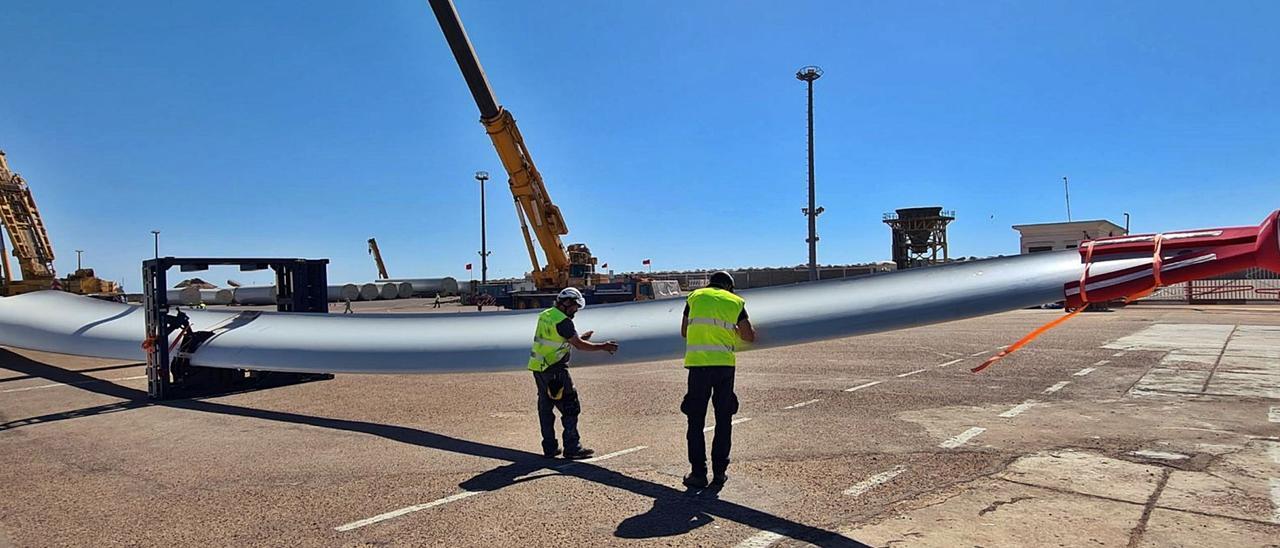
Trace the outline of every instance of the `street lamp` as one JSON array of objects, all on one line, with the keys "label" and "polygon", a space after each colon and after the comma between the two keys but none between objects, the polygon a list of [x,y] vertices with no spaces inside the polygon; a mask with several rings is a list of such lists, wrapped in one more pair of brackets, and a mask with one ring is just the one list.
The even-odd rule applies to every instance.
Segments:
[{"label": "street lamp", "polygon": [[489,179],[489,174],[485,171],[477,171],[474,176],[480,185],[481,207],[481,240],[482,248],[479,254],[481,258],[481,266],[482,284],[487,284],[487,258],[490,254],[487,250],[486,228],[484,183]]},{"label": "street lamp", "polygon": [[150,232],[154,235],[155,254],[155,258],[159,258],[158,244],[160,231],[158,230],[153,230]]},{"label": "street lamp", "polygon": [[77,255],[77,271],[81,270],[82,268],[82,261],[81,261],[83,250],[75,250],[75,251]]},{"label": "street lamp", "polygon": [[823,72],[821,68],[816,66],[806,66],[798,70],[795,76],[799,80],[807,83],[808,93],[808,207],[801,210],[808,218],[808,237],[807,241],[809,248],[809,281],[815,281],[819,278],[817,262],[817,250],[816,219],[824,209],[816,206],[815,189],[814,152],[813,82],[822,76]]},{"label": "street lamp", "polygon": [[1130,232],[1130,213],[1124,212],[1123,214],[1125,218],[1125,233],[1127,236]]}]

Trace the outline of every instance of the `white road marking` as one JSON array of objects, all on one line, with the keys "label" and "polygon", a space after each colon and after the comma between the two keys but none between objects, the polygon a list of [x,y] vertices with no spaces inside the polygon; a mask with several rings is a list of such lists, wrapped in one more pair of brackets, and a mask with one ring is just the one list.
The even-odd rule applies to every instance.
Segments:
[{"label": "white road marking", "polygon": [[766,548],[786,537],[783,533],[765,530],[758,533],[746,539],[735,546],[735,548]]},{"label": "white road marking", "polygon": [[482,493],[482,491],[464,491],[462,492],[427,503],[410,506],[375,516],[335,527],[337,531],[344,532],[387,520],[415,512],[438,506],[477,495]]},{"label": "white road marking", "polygon": [[1183,454],[1170,452],[1151,450],[1139,450],[1128,453],[1132,455],[1155,459],[1162,460],[1178,460],[1189,459],[1190,456]]},{"label": "white road marking", "polygon": [[72,383],[57,383],[20,388],[10,389],[0,391],[0,393],[8,393],[68,386],[73,386],[96,383],[107,382],[114,382],[144,379],[148,377],[145,375],[120,378],[108,379],[98,379],[74,382]]},{"label": "white road marking", "polygon": [[1272,406],[1269,411],[1269,415],[1268,420],[1273,423],[1280,423],[1280,406]]},{"label": "white road marking", "polygon": [[1280,478],[1272,478],[1270,481],[1270,487],[1273,509],[1272,522],[1276,523],[1280,523]]},{"label": "white road marking", "polygon": [[987,429],[980,427],[973,427],[958,435],[946,440],[939,445],[942,448],[949,449],[958,447],[964,444],[971,439],[985,431]]},{"label": "white road marking", "polygon": [[882,383],[884,381],[873,381],[861,385],[846,389],[844,390],[847,392],[852,392],[877,385]]},{"label": "white road marking", "polygon": [[1044,394],[1050,394],[1058,391],[1071,383],[1068,381],[1062,381],[1044,390]]},{"label": "white road marking", "polygon": [[1120,351],[1113,354],[1112,358],[1113,357],[1122,357],[1127,353],[1124,351]]},{"label": "white road marking", "polygon": [[1078,377],[1087,375],[1096,370],[1097,369],[1093,367],[1089,367],[1081,370],[1077,372],[1073,375]]},{"label": "white road marking", "polygon": [[938,368],[944,367],[958,363],[964,361],[964,358],[960,358],[937,365]]},{"label": "white road marking", "polygon": [[[426,503],[410,506],[368,518],[345,524],[334,528],[337,532],[345,532],[412,513],[464,499],[473,496],[485,493],[487,491],[462,491],[462,492]],[[582,464],[592,463],[601,461],[636,452],[647,448],[647,446],[636,446],[587,459],[565,463],[554,467],[555,471]],[[541,474],[532,474],[525,477],[538,477],[538,475],[551,475],[545,471]]]},{"label": "white road marking", "polygon": [[1028,400],[1000,414],[997,416],[1004,418],[1013,418],[1029,409],[1033,407],[1037,402],[1033,400]]},{"label": "white road marking", "polygon": [[1098,361],[1094,364],[1092,364],[1096,367],[1104,366],[1112,362],[1109,361],[1111,360],[1104,360],[1106,359]]},{"label": "white road marking", "polygon": [[861,495],[880,485],[886,483],[905,471],[905,467],[900,466],[890,470],[874,475],[844,491],[844,495],[856,497]]},{"label": "white road marking", "polygon": [[[745,417],[743,418],[733,419],[730,424],[735,425],[743,423],[753,419]],[[711,425],[704,428],[702,432],[709,432],[713,430],[715,426]]]},{"label": "white road marking", "polygon": [[899,378],[903,378],[920,373],[927,371],[927,369],[921,369],[897,375],[894,375]]},{"label": "white road marking", "polygon": [[[983,355],[988,353],[989,351],[985,350],[984,351],[980,351],[969,355],[971,357],[975,357]],[[997,348],[997,351],[1001,349]]]},{"label": "white road marking", "polygon": [[784,407],[784,409],[794,409],[806,406],[811,404],[816,403],[821,401],[821,399],[814,399]]},{"label": "white road marking", "polygon": [[1280,465],[1280,443],[1274,442],[1269,444],[1269,451],[1272,461],[1278,465]]}]

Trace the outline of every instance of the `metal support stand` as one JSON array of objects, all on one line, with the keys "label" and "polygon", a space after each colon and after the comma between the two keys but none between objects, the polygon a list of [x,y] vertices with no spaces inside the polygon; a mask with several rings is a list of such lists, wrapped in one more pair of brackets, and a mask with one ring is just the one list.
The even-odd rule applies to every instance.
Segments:
[{"label": "metal support stand", "polygon": [[[202,271],[212,266],[238,266],[241,271],[274,270],[276,274],[277,310],[281,312],[327,313],[327,259],[293,259],[285,258],[263,259],[158,257],[143,262],[144,305],[146,338],[148,390],[149,398],[160,400],[197,394],[243,389],[252,386],[276,385],[332,378],[332,375],[320,375],[205,368],[191,365],[189,360],[202,343],[214,335],[214,331],[193,331],[185,313],[175,309],[172,315],[167,297],[167,271],[176,266],[183,272]],[[255,313],[247,313],[243,321],[252,321]],[[175,331],[180,331],[176,339],[170,339]]]}]

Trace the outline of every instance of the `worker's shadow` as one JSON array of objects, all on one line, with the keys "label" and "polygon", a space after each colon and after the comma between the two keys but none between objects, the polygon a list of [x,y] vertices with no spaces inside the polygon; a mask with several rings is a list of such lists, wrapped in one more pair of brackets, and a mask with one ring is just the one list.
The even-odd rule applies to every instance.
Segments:
[{"label": "worker's shadow", "polygon": [[158,406],[361,433],[409,445],[503,461],[510,463],[485,472],[461,483],[464,489],[475,491],[494,491],[521,482],[556,474],[574,477],[653,500],[655,507],[646,513],[626,519],[618,525],[615,535],[622,538],[650,538],[680,534],[720,518],[761,530],[786,531],[790,538],[822,546],[867,546],[835,532],[789,520],[748,506],[720,499],[705,491],[696,496],[662,484],[635,478],[589,463],[544,458],[541,454],[451,437],[436,433],[407,427],[252,408],[199,399],[189,399],[154,402],[148,400],[145,391],[127,387],[36,361],[0,348],[0,368],[71,385],[79,389],[124,400],[119,402],[0,423],[0,431],[77,418]]},{"label": "worker's shadow", "polygon": [[704,507],[718,500],[719,487],[712,487],[707,489],[697,490],[691,489],[680,495],[655,498],[652,507],[644,513],[623,520],[617,527],[614,533],[616,537],[630,539],[644,539],[682,535],[713,522],[714,518],[705,511]]}]

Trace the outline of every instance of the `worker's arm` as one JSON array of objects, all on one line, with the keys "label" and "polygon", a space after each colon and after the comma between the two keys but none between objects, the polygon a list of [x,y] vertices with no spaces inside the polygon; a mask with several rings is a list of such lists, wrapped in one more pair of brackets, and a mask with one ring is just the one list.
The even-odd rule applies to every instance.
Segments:
[{"label": "worker's arm", "polygon": [[756,333],[749,319],[750,318],[743,318],[736,324],[738,336],[744,341],[749,343],[756,341]]},{"label": "worker's arm", "polygon": [[681,338],[687,338],[687,329],[689,324],[689,320],[686,307],[686,311],[682,319],[680,330]]},{"label": "worker's arm", "polygon": [[614,341],[607,341],[603,343],[594,343],[589,341],[594,332],[588,331],[579,336],[576,335],[568,339],[569,344],[578,350],[587,351],[605,351],[611,353],[618,351],[618,344]]}]

